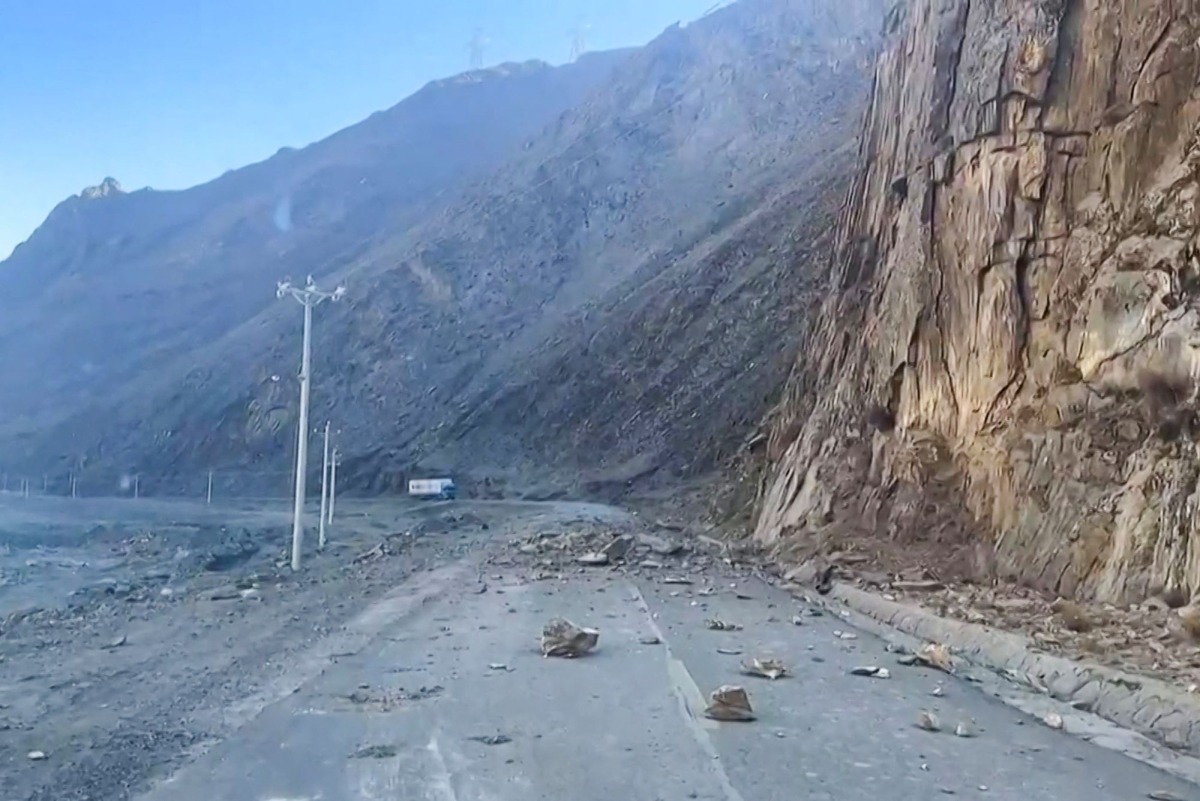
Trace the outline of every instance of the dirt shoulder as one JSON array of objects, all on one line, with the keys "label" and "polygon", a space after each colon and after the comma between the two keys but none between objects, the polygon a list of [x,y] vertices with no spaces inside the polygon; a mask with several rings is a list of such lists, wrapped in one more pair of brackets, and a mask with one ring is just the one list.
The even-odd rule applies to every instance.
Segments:
[{"label": "dirt shoulder", "polygon": [[594,510],[554,503],[534,514],[518,504],[422,504],[346,501],[326,552],[312,555],[301,574],[292,574],[284,557],[291,533],[282,510],[269,508],[212,509],[189,505],[77,511],[55,507],[41,514],[0,509],[0,526],[7,528],[0,560],[0,603],[8,603],[0,628],[0,781],[6,800],[128,799],[151,780],[228,736],[253,710],[255,697],[264,702],[285,689],[298,668],[318,672],[337,661],[337,644],[360,612],[425,571],[457,562],[470,567],[473,554],[513,526],[583,525]]}]

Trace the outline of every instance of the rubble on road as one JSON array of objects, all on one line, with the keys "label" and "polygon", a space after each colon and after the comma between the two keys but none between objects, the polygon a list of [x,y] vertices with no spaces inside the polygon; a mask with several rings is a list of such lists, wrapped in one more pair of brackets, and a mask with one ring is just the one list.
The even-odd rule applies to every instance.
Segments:
[{"label": "rubble on road", "polygon": [[563,618],[554,618],[544,625],[541,640],[541,648],[544,657],[554,657],[573,658],[581,656],[594,649],[598,643],[599,632],[594,629],[583,628]]},{"label": "rubble on road", "polygon": [[743,687],[732,685],[724,685],[710,693],[710,704],[704,711],[705,716],[711,719],[726,722],[748,722],[756,719],[747,694]]}]

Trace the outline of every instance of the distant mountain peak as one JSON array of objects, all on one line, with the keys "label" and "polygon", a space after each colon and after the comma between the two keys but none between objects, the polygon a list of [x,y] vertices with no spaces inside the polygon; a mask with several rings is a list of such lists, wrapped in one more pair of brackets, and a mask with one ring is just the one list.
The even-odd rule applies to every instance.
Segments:
[{"label": "distant mountain peak", "polygon": [[86,200],[91,200],[118,195],[125,194],[119,182],[115,178],[109,177],[105,177],[99,185],[87,187],[80,193],[80,197]]}]

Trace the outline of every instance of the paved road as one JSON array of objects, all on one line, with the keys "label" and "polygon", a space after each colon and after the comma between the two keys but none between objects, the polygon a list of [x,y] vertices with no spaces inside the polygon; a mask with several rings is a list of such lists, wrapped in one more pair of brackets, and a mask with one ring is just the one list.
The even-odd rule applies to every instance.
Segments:
[{"label": "paved road", "polygon": [[[770,799],[927,801],[945,795],[1006,801],[1128,801],[1166,790],[1183,799],[1200,799],[1200,789],[1025,717],[969,684],[926,669],[899,667],[882,642],[864,631],[842,640],[833,632],[850,628],[835,616],[809,617],[794,626],[795,600],[747,580],[738,589],[754,598],[738,599],[725,582],[716,595],[699,596],[700,586],[681,587],[605,573],[557,581],[526,581],[517,568],[488,579],[488,591],[478,594],[474,567],[462,563],[432,571],[365,612],[357,622],[374,634],[340,655],[323,654],[324,672],[298,669],[295,687],[285,682],[236,711],[248,720],[238,733],[141,798],[145,801],[340,801],[344,799],[432,799],[450,801],[652,801],[766,801]],[[601,628],[600,650],[584,660],[543,659],[536,648],[540,626],[552,614]],[[717,724],[700,716],[706,692],[728,681],[746,685],[760,718],[755,722]],[[781,657],[796,675],[776,682],[737,676],[738,656],[721,654],[718,647]],[[922,731],[914,726],[919,710],[932,708],[951,729],[960,720],[973,721],[976,737]],[[893,672],[888,681],[847,675],[860,664],[883,664]],[[707,631],[703,620],[713,615],[743,625],[742,632]],[[648,634],[662,637],[662,644],[640,644]],[[506,742],[491,744],[474,739],[499,735]],[[940,683],[944,697],[929,694]]]}]

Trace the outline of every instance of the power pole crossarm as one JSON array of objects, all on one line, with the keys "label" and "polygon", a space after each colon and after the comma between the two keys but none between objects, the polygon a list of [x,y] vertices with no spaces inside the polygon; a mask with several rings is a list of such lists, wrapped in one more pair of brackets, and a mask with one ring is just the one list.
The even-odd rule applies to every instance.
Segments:
[{"label": "power pole crossarm", "polygon": [[311,332],[313,308],[326,300],[337,301],[345,294],[345,288],[340,286],[332,292],[324,292],[319,289],[310,275],[303,289],[295,286],[286,280],[277,284],[277,297],[282,298],[290,295],[304,306],[302,350],[300,376],[300,399],[298,429],[298,443],[296,461],[291,566],[293,570],[300,570],[303,538],[303,510],[305,498],[307,459],[311,356]]}]

